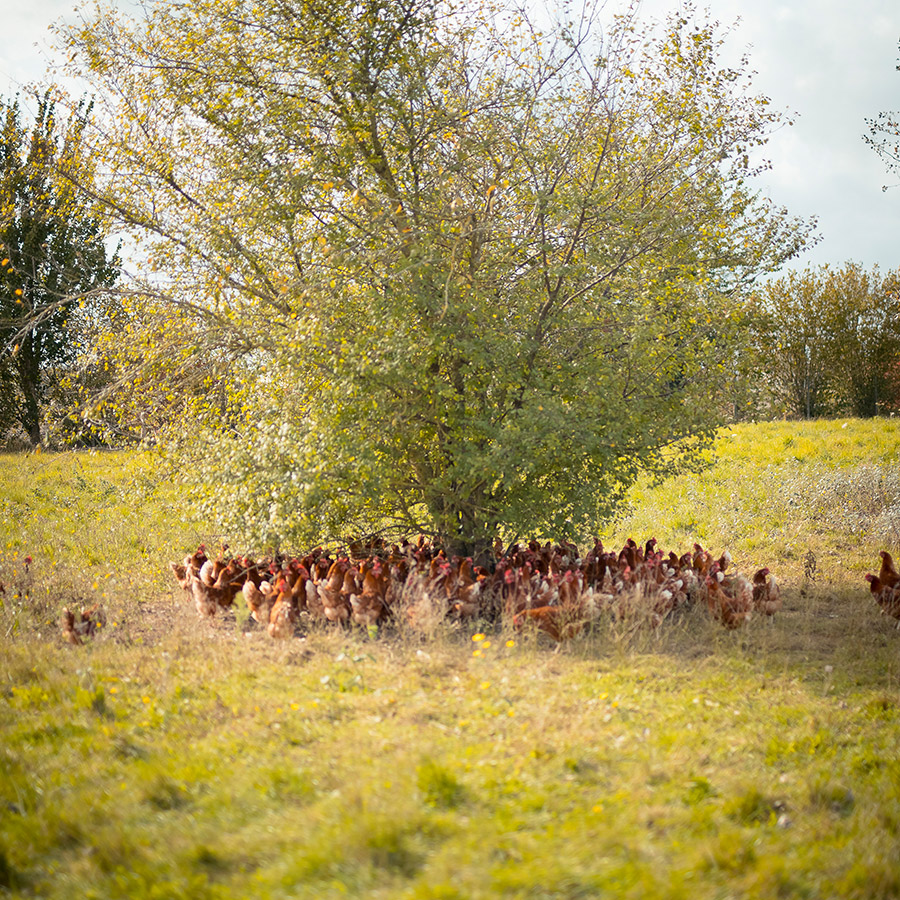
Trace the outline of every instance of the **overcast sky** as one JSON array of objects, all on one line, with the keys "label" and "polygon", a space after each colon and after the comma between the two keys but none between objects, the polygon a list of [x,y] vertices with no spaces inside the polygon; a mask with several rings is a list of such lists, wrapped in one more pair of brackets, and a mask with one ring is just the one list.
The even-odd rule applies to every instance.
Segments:
[{"label": "overcast sky", "polygon": [[[850,260],[884,269],[900,267],[900,185],[883,192],[882,186],[900,181],[889,176],[881,160],[861,139],[866,130],[865,119],[885,110],[900,110],[900,48],[900,2],[896,0],[751,0],[709,0],[698,5],[725,26],[740,21],[728,38],[728,52],[735,61],[743,51],[748,51],[758,91],[769,96],[776,108],[796,113],[796,124],[773,134],[765,153],[774,167],[759,180],[759,187],[794,214],[818,217],[821,243],[797,262],[798,266],[841,263]],[[0,92],[6,98],[45,78],[46,64],[51,55],[49,25],[58,19],[74,19],[75,0],[23,0],[5,12],[0,39]],[[674,0],[643,0],[642,15],[658,19],[680,4]],[[120,8],[134,7],[132,0],[117,0]]]}]

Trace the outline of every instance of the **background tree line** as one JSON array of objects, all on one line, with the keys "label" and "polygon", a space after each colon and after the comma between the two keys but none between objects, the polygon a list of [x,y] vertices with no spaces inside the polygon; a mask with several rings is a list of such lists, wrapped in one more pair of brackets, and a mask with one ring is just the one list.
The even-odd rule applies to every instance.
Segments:
[{"label": "background tree line", "polygon": [[98,386],[97,374],[78,373],[85,349],[108,327],[117,304],[109,289],[119,276],[118,252],[109,248],[102,214],[76,183],[89,184],[93,177],[93,163],[84,153],[83,132],[91,107],[77,103],[70,115],[61,117],[48,91],[39,99],[31,128],[25,124],[18,100],[0,101],[0,387],[0,427],[9,439],[19,435],[36,446],[44,439],[48,417],[52,426],[67,418],[78,402],[80,391]]},{"label": "background tree line", "polygon": [[754,293],[747,306],[746,343],[735,360],[733,381],[728,391],[731,415],[734,419],[791,417],[804,419],[842,415],[869,417],[893,412],[900,404],[900,272],[881,273],[876,267],[870,271],[851,261],[840,267],[825,266],[790,272],[767,282]]}]

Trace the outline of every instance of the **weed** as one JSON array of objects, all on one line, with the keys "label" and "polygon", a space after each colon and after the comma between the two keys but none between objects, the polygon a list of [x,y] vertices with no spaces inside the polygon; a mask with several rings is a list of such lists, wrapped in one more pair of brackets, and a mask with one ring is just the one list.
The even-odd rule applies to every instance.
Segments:
[{"label": "weed", "polygon": [[159,810],[179,810],[188,805],[191,801],[187,785],[166,775],[159,774],[145,792],[145,800],[152,806]]},{"label": "weed", "polygon": [[417,785],[425,803],[430,806],[437,808],[452,809],[458,807],[463,801],[465,797],[465,790],[452,773],[432,760],[425,760],[417,768]]},{"label": "weed", "polygon": [[849,816],[853,811],[855,804],[855,798],[852,790],[845,786],[828,781],[814,783],[810,789],[810,802],[815,807],[828,810],[842,817]]},{"label": "weed", "polygon": [[684,795],[684,802],[688,805],[696,805],[704,801],[718,796],[718,792],[706,778],[700,776],[692,779]]},{"label": "weed", "polygon": [[0,844],[0,887],[8,890],[12,890],[18,887],[19,877],[17,872],[10,862],[7,856],[4,848]]},{"label": "weed", "polygon": [[778,814],[786,807],[782,801],[771,799],[755,788],[751,788],[741,794],[732,798],[724,806],[725,814],[740,824],[747,825],[774,824],[777,820]]}]

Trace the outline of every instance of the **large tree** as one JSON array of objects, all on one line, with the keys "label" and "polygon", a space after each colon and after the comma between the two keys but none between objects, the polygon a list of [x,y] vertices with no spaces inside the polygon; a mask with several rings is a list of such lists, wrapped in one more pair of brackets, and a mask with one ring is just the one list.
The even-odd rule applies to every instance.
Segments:
[{"label": "large tree", "polygon": [[228,527],[261,541],[305,540],[383,526],[434,531],[462,550],[482,550],[497,531],[581,535],[614,510],[623,490],[640,471],[671,472],[711,436],[717,420],[710,392],[726,369],[741,288],[801,249],[810,230],[752,192],[750,157],[780,117],[748,90],[746,61],[736,70],[719,64],[717,27],[679,13],[656,38],[628,15],[601,29],[597,9],[563,7],[560,22],[539,24],[515,9],[427,0],[186,0],[149,6],[140,22],[100,14],[68,34],[68,45],[105,104],[107,129],[92,144],[109,176],[95,196],[141,237],[152,272],[143,288],[154,304],[191,323],[171,333],[160,327],[144,352],[170,371],[196,349],[205,361],[243,359],[246,402],[238,423],[186,443],[203,449],[185,470],[207,484],[210,507]]},{"label": "large tree", "polygon": [[51,372],[72,362],[77,351],[77,322],[88,320],[103,290],[114,282],[118,273],[118,259],[106,249],[106,235],[99,221],[76,188],[75,181],[90,184],[93,163],[85,157],[82,139],[86,110],[78,106],[68,122],[59,123],[54,102],[45,94],[38,102],[35,120],[30,131],[22,122],[18,100],[0,103],[0,322],[0,369],[7,414],[5,424],[18,423],[34,444],[40,444],[42,408],[51,385]]}]

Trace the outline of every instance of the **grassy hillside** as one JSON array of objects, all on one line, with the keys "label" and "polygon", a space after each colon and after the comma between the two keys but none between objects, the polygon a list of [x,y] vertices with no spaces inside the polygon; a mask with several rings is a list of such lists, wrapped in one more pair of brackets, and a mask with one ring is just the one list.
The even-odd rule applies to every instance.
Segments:
[{"label": "grassy hillside", "polygon": [[[862,579],[883,546],[897,546],[899,424],[843,422],[743,426],[722,437],[716,465],[703,474],[640,488],[607,542],[654,534],[665,548],[729,547],[744,570],[763,562],[782,576],[786,609],[771,623],[755,619],[737,634],[724,631],[699,609],[652,632],[632,632],[608,623],[556,651],[542,635],[445,633],[430,643],[313,630],[305,639],[275,644],[265,634],[242,635],[238,618],[199,624],[167,579],[163,564],[207,535],[179,501],[178,486],[155,480],[147,459],[119,454],[0,457],[4,502],[0,674],[0,894],[55,897],[245,897],[524,898],[785,896],[887,898],[900,895],[900,631],[879,612]],[[110,612],[106,629],[86,647],[64,646],[55,628],[59,607],[76,599],[102,599]]]},{"label": "grassy hillside", "polygon": [[810,567],[817,580],[858,583],[881,549],[897,549],[900,544],[900,419],[760,423],[735,426],[723,432],[714,453],[715,464],[699,475],[683,475],[660,486],[640,485],[631,493],[631,507],[616,524],[614,538],[619,541],[631,534],[655,534],[664,546],[689,546],[696,539],[706,546],[729,547],[737,562],[748,568],[764,564],[790,578],[802,577]]}]

